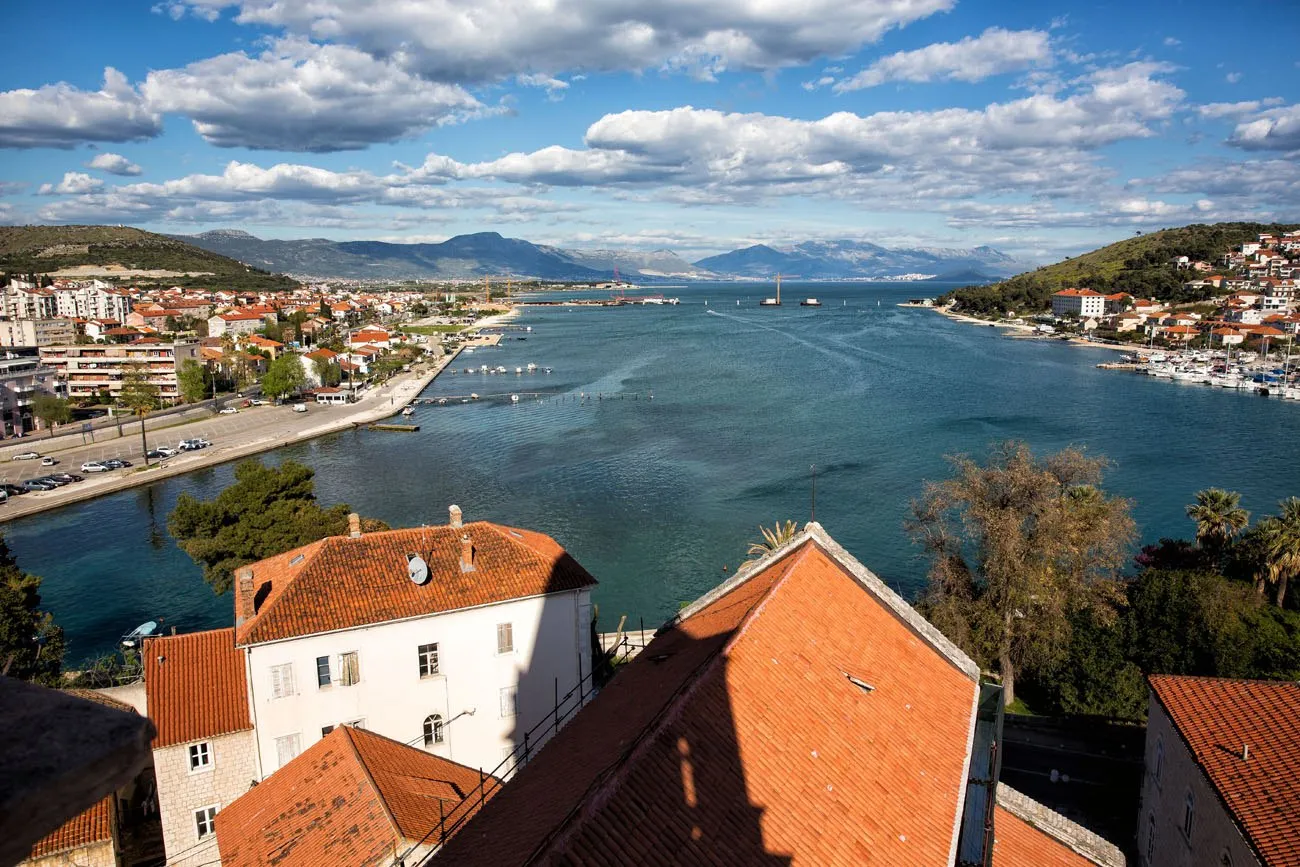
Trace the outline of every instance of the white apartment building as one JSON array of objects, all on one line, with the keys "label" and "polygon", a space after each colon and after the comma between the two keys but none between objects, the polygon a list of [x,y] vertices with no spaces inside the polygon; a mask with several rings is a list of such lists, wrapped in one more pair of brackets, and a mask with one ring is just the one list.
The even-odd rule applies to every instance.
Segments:
[{"label": "white apartment building", "polygon": [[117,345],[53,346],[40,348],[41,363],[54,369],[59,379],[66,387],[67,396],[72,399],[92,398],[105,390],[115,399],[120,393],[128,373],[138,370],[147,374],[149,382],[159,387],[160,400],[165,404],[175,404],[181,400],[178,384],[178,371],[185,360],[199,361],[199,343],[137,343]]},{"label": "white apartment building", "polygon": [[53,287],[58,316],[68,318],[95,319],[109,319],[123,322],[132,309],[132,300],[129,292],[98,281],[94,281],[85,285],[61,285]]},{"label": "white apartment building", "polygon": [[1091,289],[1068,288],[1052,295],[1051,302],[1053,315],[1060,317],[1073,315],[1082,318],[1100,318],[1106,311],[1106,296]]},{"label": "white apartment building", "polygon": [[42,365],[37,357],[27,356],[0,360],[0,422],[3,426],[3,437],[20,436],[33,432],[40,424],[34,415],[35,397],[43,391],[55,394],[58,384],[54,371]]},{"label": "white apartment building", "polygon": [[154,770],[168,867],[196,867],[218,861],[214,819],[217,814],[249,790],[262,776],[258,766],[248,702],[244,654],[235,646],[233,628],[147,639],[142,650],[148,714],[158,731],[153,743]]},{"label": "white apartment building", "polygon": [[0,320],[0,346],[11,347],[38,347],[72,343],[76,338],[76,328],[70,319],[56,318],[54,319],[30,319]]},{"label": "white apartment building", "polygon": [[9,319],[49,319],[58,317],[57,301],[52,289],[32,286],[29,284],[12,281],[3,294],[3,315]]},{"label": "white apartment building", "polygon": [[[328,538],[236,571],[236,643],[246,652],[249,696],[260,766],[269,775],[342,724],[354,725],[490,774],[524,739],[524,733],[552,716],[557,702],[591,674],[590,590],[597,582],[549,536],[485,522],[462,524],[459,509],[453,506],[449,525],[362,534],[355,514],[350,535]],[[549,732],[544,724],[527,744],[538,747]]]}]

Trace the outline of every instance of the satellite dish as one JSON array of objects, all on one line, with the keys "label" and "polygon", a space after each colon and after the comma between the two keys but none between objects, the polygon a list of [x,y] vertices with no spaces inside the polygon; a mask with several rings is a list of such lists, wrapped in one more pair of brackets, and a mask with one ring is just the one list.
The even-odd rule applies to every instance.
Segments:
[{"label": "satellite dish", "polygon": [[418,554],[407,553],[408,567],[408,574],[412,582],[418,585],[424,585],[429,579],[430,576],[428,564]]}]

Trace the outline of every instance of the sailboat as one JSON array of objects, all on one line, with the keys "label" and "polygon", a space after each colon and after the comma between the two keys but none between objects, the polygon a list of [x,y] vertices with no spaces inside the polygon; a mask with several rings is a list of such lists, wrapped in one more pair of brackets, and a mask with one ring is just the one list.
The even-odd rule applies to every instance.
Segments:
[{"label": "sailboat", "polygon": [[761,300],[759,306],[768,307],[774,307],[781,306],[780,295],[780,290],[781,276],[778,272],[776,276],[776,294],[774,298],[765,298]]}]

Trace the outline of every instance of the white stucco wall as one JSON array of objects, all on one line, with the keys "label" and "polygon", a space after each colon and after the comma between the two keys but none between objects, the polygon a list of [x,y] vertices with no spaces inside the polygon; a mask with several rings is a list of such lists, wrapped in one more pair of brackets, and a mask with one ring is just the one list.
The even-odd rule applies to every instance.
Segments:
[{"label": "white stucco wall", "polygon": [[[300,753],[320,739],[322,727],[361,720],[364,728],[423,749],[423,721],[432,712],[443,715],[445,741],[430,750],[467,766],[492,770],[503,760],[505,750],[528,729],[553,712],[556,678],[562,697],[590,672],[589,593],[585,589],[514,601],[251,647],[248,652],[250,703],[264,776],[278,769],[276,738],[298,733]],[[296,695],[272,699],[271,667],[292,663]],[[361,680],[346,688],[338,682],[337,655],[357,651]],[[417,647],[437,642],[439,646],[439,675],[420,677]],[[500,713],[500,689],[517,685],[519,716],[503,718]],[[497,654],[497,623],[512,623],[514,651]],[[330,686],[318,688],[316,658],[330,656],[333,680]]]},{"label": "white stucco wall", "polygon": [[190,772],[188,744],[165,747],[153,751],[160,817],[169,867],[194,867],[212,862],[217,856],[215,833],[200,842],[196,829],[194,811],[214,805],[220,810],[248,791],[251,782],[258,780],[253,732],[245,731],[209,739],[212,762],[209,770]]}]

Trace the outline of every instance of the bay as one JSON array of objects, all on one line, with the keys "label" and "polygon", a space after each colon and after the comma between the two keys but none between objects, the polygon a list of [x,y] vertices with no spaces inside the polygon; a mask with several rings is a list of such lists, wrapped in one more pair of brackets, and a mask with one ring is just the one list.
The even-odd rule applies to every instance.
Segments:
[{"label": "bay", "polygon": [[[707,285],[675,290],[681,305],[610,308],[526,307],[513,338],[457,360],[452,368],[505,365],[508,375],[444,373],[424,393],[450,403],[417,409],[418,434],[350,431],[264,454],[270,464],[292,457],[317,469],[317,496],[400,526],[445,523],[449,503],[459,504],[467,517],[535,529],[557,538],[601,583],[595,594],[604,628],[613,628],[622,613],[653,626],[736,570],[760,524],[811,517],[811,465],[816,465],[816,518],[845,547],[909,599],[924,585],[925,564],[902,528],[909,504],[927,480],[945,477],[949,453],[985,454],[991,442],[1022,438],[1041,453],[1076,444],[1113,461],[1105,487],[1133,500],[1143,541],[1192,534],[1184,509],[1196,490],[1213,485],[1238,490],[1253,515],[1265,514],[1300,487],[1294,444],[1300,434],[1300,404],[1094,368],[1111,353],[1053,342],[1010,339],[999,330],[952,322],[930,311],[896,307],[900,300],[945,289],[934,284],[785,284],[781,309],[756,306],[771,287],[755,284]],[[2,530],[22,567],[43,577],[43,602],[66,631],[72,663],[111,649],[121,633],[150,618],[184,631],[231,624],[231,597],[215,597],[166,531],[166,517],[182,491],[211,498],[232,480],[233,466],[225,465],[10,523]],[[514,375],[531,361],[554,372]],[[796,306],[806,294],[822,299],[821,309]],[[460,404],[471,391],[484,399]]]}]

